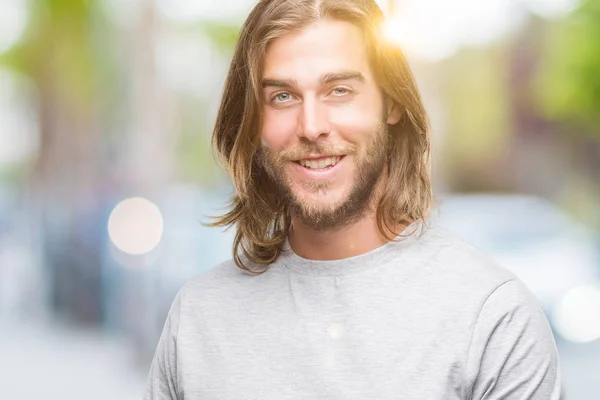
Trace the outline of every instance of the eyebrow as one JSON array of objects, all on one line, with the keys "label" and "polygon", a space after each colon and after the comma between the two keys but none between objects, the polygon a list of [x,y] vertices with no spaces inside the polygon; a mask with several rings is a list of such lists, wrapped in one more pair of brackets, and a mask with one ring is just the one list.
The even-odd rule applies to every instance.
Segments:
[{"label": "eyebrow", "polygon": [[328,73],[321,77],[320,81],[322,84],[326,84],[338,81],[345,80],[355,80],[361,83],[366,83],[366,79],[363,74],[357,71],[342,71],[334,73]]},{"label": "eyebrow", "polygon": [[[363,74],[357,71],[339,71],[341,72],[328,73],[320,77],[320,84],[327,84],[338,81],[347,80],[355,80],[361,83],[366,83],[366,79]],[[266,78],[262,80],[262,87],[265,88],[269,87],[284,88],[296,88],[299,86],[297,80],[293,79],[276,79]]]},{"label": "eyebrow", "polygon": [[297,87],[299,86],[297,80],[291,79],[273,79],[267,78],[262,80],[262,87],[265,88],[269,87],[286,88],[292,88]]}]

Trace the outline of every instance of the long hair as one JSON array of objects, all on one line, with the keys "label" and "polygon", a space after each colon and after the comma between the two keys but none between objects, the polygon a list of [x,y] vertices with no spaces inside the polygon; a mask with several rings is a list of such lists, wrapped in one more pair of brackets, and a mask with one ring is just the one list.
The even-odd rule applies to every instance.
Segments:
[{"label": "long hair", "polygon": [[214,219],[212,226],[236,227],[233,249],[233,258],[238,267],[253,273],[257,272],[250,264],[261,266],[263,273],[279,256],[291,225],[290,206],[282,199],[276,186],[257,160],[262,122],[262,70],[267,47],[273,40],[311,25],[323,19],[342,20],[356,25],[363,33],[375,78],[385,96],[400,106],[403,113],[399,123],[389,127],[388,170],[388,184],[377,205],[376,213],[378,229],[391,240],[398,234],[392,227],[418,220],[424,222],[431,208],[432,196],[430,177],[430,139],[428,119],[411,71],[401,50],[383,39],[381,32],[384,16],[374,0],[261,0],[253,9],[242,28],[225,84],[223,96],[212,138],[214,150],[231,176],[235,189],[229,212]]}]

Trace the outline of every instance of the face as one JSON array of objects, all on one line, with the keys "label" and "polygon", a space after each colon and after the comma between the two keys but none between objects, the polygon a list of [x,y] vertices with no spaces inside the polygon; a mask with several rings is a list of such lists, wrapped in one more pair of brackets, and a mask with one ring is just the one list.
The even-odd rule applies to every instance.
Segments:
[{"label": "face", "polygon": [[398,122],[400,115],[396,105],[387,105],[370,68],[364,40],[359,28],[347,22],[324,20],[301,31],[276,39],[269,46],[264,63],[263,86],[263,125],[261,133],[261,149],[258,156],[263,166],[289,204],[293,215],[315,230],[336,229],[362,218],[371,204],[379,181],[385,172],[388,141],[387,126]]}]

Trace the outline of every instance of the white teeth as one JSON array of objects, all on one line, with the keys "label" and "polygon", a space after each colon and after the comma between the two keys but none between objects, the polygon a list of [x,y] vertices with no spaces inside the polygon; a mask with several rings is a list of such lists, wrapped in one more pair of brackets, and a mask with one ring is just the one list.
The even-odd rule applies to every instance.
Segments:
[{"label": "white teeth", "polygon": [[338,156],[336,157],[330,157],[324,158],[317,160],[300,160],[299,163],[303,166],[310,169],[319,170],[324,169],[331,166],[335,166],[342,158]]}]

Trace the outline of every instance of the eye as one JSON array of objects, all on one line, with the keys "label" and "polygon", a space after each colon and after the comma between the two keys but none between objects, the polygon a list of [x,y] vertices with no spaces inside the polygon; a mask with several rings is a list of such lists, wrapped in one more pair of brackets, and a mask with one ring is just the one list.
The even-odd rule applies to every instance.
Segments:
[{"label": "eye", "polygon": [[288,92],[281,92],[272,97],[272,101],[276,102],[277,103],[284,103],[289,101],[292,99],[292,95]]},{"label": "eye", "polygon": [[336,87],[330,92],[335,96],[344,96],[353,93],[350,89],[343,87]]}]

